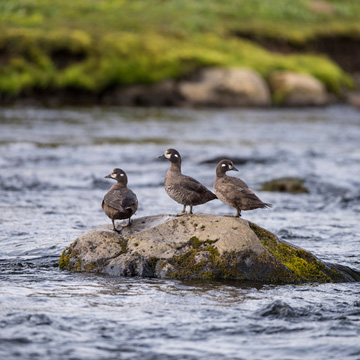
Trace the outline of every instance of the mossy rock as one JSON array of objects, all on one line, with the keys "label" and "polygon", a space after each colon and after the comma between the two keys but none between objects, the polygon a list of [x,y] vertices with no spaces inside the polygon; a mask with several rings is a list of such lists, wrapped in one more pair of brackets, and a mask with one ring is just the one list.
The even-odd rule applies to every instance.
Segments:
[{"label": "mossy rock", "polygon": [[243,281],[247,280],[268,283],[340,282],[360,280],[360,274],[346,267],[323,263],[309,252],[281,241],[272,233],[254,224],[235,217],[196,214],[179,217],[160,215],[135,219],[130,227],[124,228],[121,234],[113,232],[110,225],[96,227],[87,231],[64,250],[59,261],[59,268],[78,272],[94,272],[117,276],[135,276],[180,279],[223,279]]},{"label": "mossy rock", "polygon": [[274,179],[270,181],[263,183],[261,190],[266,191],[283,192],[296,194],[305,193],[309,193],[309,190],[305,187],[303,179],[290,177],[284,177],[282,178]]},{"label": "mossy rock", "polygon": [[322,282],[343,281],[343,276],[335,265],[323,263],[312,254],[303,249],[294,246],[286,242],[279,241],[279,240],[275,235],[253,223],[249,222],[249,226],[253,230],[264,246],[270,253],[290,270],[297,278],[301,282]]}]

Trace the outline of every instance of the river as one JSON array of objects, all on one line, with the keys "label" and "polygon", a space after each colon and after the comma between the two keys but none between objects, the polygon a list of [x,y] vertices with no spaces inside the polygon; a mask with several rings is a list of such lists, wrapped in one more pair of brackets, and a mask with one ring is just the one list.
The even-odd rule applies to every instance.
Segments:
[{"label": "river", "polygon": [[[162,185],[169,163],[156,158],[168,148],[176,148],[183,157],[183,173],[194,177],[210,188],[213,184],[217,157],[229,157],[240,171],[231,175],[242,177],[263,201],[273,203],[273,208],[244,212],[242,216],[273,232],[283,239],[312,252],[322,260],[346,265],[360,271],[360,112],[348,107],[336,106],[327,108],[263,110],[221,109],[72,108],[54,109],[30,108],[0,108],[0,359],[142,359],[146,360],[201,359],[272,359],[276,360],[307,359],[360,359],[360,283],[288,285],[284,286],[229,282],[192,282],[169,280],[109,277],[90,274],[77,274],[59,270],[57,262],[62,251],[88,228],[110,222],[101,209],[101,200],[113,182],[103,178],[117,166],[126,171],[129,181],[128,186],[138,195],[139,207],[135,217],[178,212],[182,208],[167,196]],[[260,191],[262,182],[284,176],[302,177],[311,193],[298,195]],[[232,214],[236,212],[218,200],[193,208],[197,213]]]}]

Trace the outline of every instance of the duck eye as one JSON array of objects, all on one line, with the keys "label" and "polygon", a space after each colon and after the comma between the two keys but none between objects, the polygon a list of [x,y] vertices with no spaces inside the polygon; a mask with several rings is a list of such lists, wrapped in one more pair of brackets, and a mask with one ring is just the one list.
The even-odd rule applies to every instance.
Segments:
[{"label": "duck eye", "polygon": [[112,173],[111,176],[112,178],[116,178],[117,174],[116,176],[116,173]]},{"label": "duck eye", "polygon": [[165,154],[164,154],[167,159],[170,159],[171,155],[171,154],[166,152]]}]

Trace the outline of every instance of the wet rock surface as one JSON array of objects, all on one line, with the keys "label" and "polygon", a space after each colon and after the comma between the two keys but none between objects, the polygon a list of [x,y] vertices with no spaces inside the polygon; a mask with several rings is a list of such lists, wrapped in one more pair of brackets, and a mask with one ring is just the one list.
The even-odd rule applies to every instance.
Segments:
[{"label": "wet rock surface", "polygon": [[198,214],[178,217],[169,215],[158,215],[135,219],[132,225],[123,229],[120,235],[111,230],[111,225],[103,225],[88,230],[65,249],[59,261],[60,268],[80,272],[93,272],[118,276],[134,276],[181,279],[219,279],[246,280],[270,283],[335,282],[360,281],[360,275],[346,267],[323,263],[310,253],[285,242],[280,242],[275,235],[248,221],[234,217]]}]

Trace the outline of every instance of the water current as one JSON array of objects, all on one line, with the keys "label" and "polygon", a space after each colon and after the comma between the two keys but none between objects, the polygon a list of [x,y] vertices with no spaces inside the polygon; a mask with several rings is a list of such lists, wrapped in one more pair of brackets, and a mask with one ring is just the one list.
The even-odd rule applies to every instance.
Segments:
[{"label": "water current", "polygon": [[[187,109],[141,109],[93,108],[81,109],[1,108],[0,116],[0,359],[188,359],[275,359],[360,359],[360,283],[288,285],[284,286],[229,282],[192,282],[169,280],[110,277],[61,271],[56,264],[61,252],[88,228],[110,222],[101,209],[101,200],[113,182],[103,178],[117,166],[128,173],[129,186],[138,196],[140,206],[135,217],[181,211],[181,207],[167,196],[162,185],[169,163],[156,159],[169,147],[177,148],[183,158],[182,170],[212,189],[217,157],[231,158],[240,171],[231,175],[241,176],[262,200],[273,204],[273,209],[261,209],[243,213],[244,217],[275,233],[281,238],[310,251],[323,260],[360,269],[360,112],[347,107],[332,107],[321,109],[244,110],[228,109],[197,110]],[[302,177],[310,192],[298,195],[260,191],[262,182],[284,176]],[[193,208],[197,213],[232,214],[236,212],[218,200]]]}]

